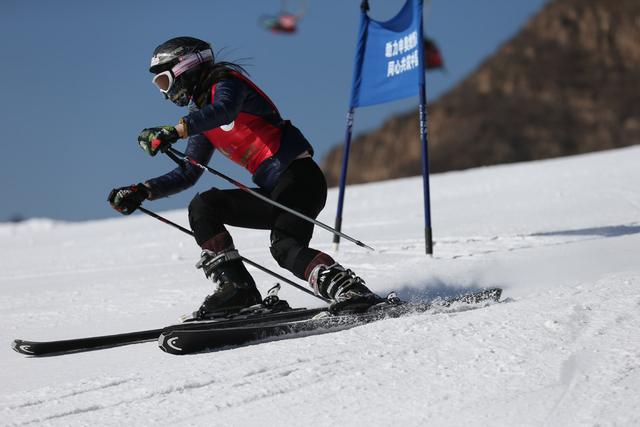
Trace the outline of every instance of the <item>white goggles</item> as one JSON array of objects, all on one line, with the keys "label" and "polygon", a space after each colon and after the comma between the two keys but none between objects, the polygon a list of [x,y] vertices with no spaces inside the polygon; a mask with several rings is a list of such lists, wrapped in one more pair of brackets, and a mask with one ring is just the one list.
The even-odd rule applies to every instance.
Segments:
[{"label": "white goggles", "polygon": [[178,63],[170,70],[159,73],[153,77],[152,81],[154,85],[156,85],[160,91],[166,94],[171,88],[175,80],[179,76],[190,69],[202,63],[214,60],[212,50],[208,49],[203,51],[190,54],[180,58]]}]

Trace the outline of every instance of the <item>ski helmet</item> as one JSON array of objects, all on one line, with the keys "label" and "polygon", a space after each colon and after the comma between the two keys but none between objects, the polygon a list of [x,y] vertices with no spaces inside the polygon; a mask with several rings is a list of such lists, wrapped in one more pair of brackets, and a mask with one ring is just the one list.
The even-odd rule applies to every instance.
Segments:
[{"label": "ski helmet", "polygon": [[177,37],[164,42],[154,50],[149,71],[155,75],[153,82],[170,101],[179,106],[186,106],[193,95],[194,90],[202,75],[202,71],[214,63],[214,56],[210,44],[200,39],[189,37]]}]

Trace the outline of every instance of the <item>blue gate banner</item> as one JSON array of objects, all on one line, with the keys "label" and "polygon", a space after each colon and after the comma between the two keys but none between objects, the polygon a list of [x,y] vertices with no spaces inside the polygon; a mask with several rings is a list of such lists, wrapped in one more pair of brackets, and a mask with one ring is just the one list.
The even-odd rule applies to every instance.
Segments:
[{"label": "blue gate banner", "polygon": [[355,62],[350,105],[353,108],[378,104],[412,96],[418,95],[419,84],[424,81],[422,28],[423,0],[407,0],[400,12],[393,18],[385,22],[380,22],[370,19],[367,13],[363,11],[361,18]]}]

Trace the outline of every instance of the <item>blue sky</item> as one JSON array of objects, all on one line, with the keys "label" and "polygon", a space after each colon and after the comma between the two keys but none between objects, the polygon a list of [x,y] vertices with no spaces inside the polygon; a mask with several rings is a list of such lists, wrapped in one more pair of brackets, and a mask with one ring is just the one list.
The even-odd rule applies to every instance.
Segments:
[{"label": "blue sky", "polygon": [[[0,164],[0,222],[15,216],[79,220],[117,216],[105,200],[111,188],[139,182],[170,170],[174,166],[165,156],[147,157],[137,145],[136,138],[141,128],[176,123],[184,111],[165,100],[151,83],[151,75],[147,70],[153,48],[170,37],[189,35],[210,41],[223,60],[242,60],[255,82],[275,101],[284,117],[294,121],[315,147],[318,161],[333,146],[342,142],[351,81],[354,51],[359,19],[359,0],[315,0],[286,2],[294,10],[306,2],[306,13],[298,34],[291,36],[272,35],[257,25],[259,16],[280,10],[279,0],[191,0],[187,2],[165,1],[4,0],[0,6],[0,50],[3,64],[0,68],[0,123],[2,130]],[[493,0],[485,3],[474,0],[433,0],[425,11],[425,32],[439,43],[449,72],[427,74],[427,97],[433,100],[464,78],[490,54],[519,30],[529,17],[543,6],[546,0]],[[415,107],[418,99],[409,99],[356,111],[355,134],[378,127],[388,117]],[[161,210],[185,207],[194,194],[214,186],[228,187],[213,176],[204,175],[195,187],[179,195],[145,205],[151,209]],[[372,18],[382,20],[393,17],[405,0],[370,0]],[[217,153],[210,165],[248,184],[251,177]]]}]

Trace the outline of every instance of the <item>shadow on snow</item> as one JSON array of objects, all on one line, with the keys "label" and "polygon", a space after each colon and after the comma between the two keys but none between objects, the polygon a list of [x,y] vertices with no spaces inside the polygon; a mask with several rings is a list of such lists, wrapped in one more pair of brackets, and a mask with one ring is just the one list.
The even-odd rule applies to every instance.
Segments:
[{"label": "shadow on snow", "polygon": [[534,233],[530,236],[540,236],[544,237],[553,236],[588,236],[611,237],[617,237],[635,234],[640,234],[640,225],[634,224],[630,224],[628,225],[624,225],[608,226],[587,228],[570,230],[563,230],[547,232]]}]

